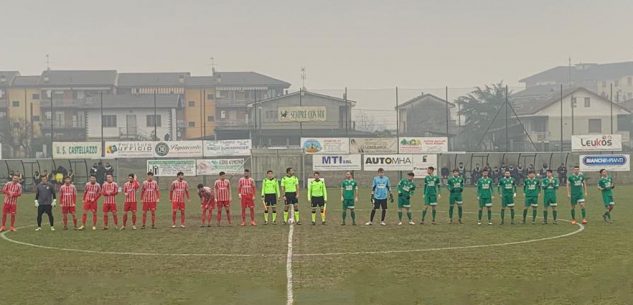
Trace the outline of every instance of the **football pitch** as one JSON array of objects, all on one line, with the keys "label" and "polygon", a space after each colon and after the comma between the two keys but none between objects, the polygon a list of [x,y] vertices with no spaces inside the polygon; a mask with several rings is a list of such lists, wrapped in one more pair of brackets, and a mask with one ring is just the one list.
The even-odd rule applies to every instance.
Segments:
[{"label": "football pitch", "polygon": [[[346,225],[341,227],[341,207],[338,189],[329,189],[328,225],[311,225],[309,210],[303,193],[300,205],[302,225],[263,225],[261,204],[256,205],[258,226],[240,227],[239,204],[236,197],[233,206],[233,225],[228,226],[224,217],[222,226],[200,228],[199,200],[194,196],[187,208],[187,229],[171,229],[170,205],[164,200],[159,204],[157,230],[62,231],[60,207],[54,209],[57,231],[50,232],[47,224],[41,232],[34,231],[36,213],[31,195],[22,196],[18,208],[18,232],[1,233],[0,246],[2,284],[0,288],[0,304],[149,304],[288,304],[289,298],[296,304],[504,304],[633,304],[633,213],[628,204],[633,198],[630,186],[615,188],[616,203],[612,225],[602,222],[603,206],[595,186],[591,185],[588,200],[588,225],[570,225],[569,201],[563,188],[559,195],[559,225],[541,225],[542,202],[536,224],[509,224],[507,211],[505,225],[499,225],[499,200],[495,197],[493,225],[477,225],[474,189],[468,188],[465,193],[464,224],[448,224],[446,189],[439,204],[438,225],[398,225],[395,205],[390,203],[386,226],[365,226],[370,210],[368,189],[362,190],[357,209],[357,226]],[[423,198],[417,193],[414,202],[414,220],[419,223]],[[523,198],[520,193],[517,197],[517,220],[521,221]],[[98,229],[102,228],[102,217],[99,211]],[[119,203],[119,222],[123,206]]]}]

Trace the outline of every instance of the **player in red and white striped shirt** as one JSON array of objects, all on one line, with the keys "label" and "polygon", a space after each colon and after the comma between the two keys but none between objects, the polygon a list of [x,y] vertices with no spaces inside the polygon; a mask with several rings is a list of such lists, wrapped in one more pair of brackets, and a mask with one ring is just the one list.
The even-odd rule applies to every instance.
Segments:
[{"label": "player in red and white striped shirt", "polygon": [[145,229],[147,217],[147,211],[151,212],[152,229],[155,229],[156,211],[157,203],[160,199],[160,192],[158,184],[154,179],[154,174],[148,171],[146,179],[143,183],[140,196],[143,204],[142,229]]},{"label": "player in red and white striped shirt", "polygon": [[170,199],[172,203],[172,228],[176,228],[176,216],[178,211],[180,211],[181,217],[181,228],[185,228],[185,196],[188,202],[190,200],[189,187],[187,182],[184,179],[184,172],[177,172],[177,180],[173,181],[170,187]]},{"label": "player in red and white striped shirt", "polygon": [[96,230],[97,216],[97,210],[98,206],[97,204],[98,200],[101,196],[101,186],[96,182],[96,178],[93,174],[89,179],[89,182],[85,185],[83,197],[83,205],[82,226],[78,229],[82,231],[85,227],[87,219],[87,213],[90,212],[92,213],[92,230]]},{"label": "player in red and white striped shirt", "polygon": [[216,205],[218,209],[217,216],[217,225],[220,226],[221,220],[222,208],[224,208],[226,212],[227,216],[227,220],[230,225],[231,223],[230,204],[232,200],[231,195],[230,181],[226,179],[224,172],[219,172],[219,179],[215,181],[214,188]]},{"label": "player in red and white striped shirt", "polygon": [[104,215],[103,218],[104,226],[103,230],[108,230],[108,213],[112,213],[113,218],[115,227],[118,227],[118,219],[116,201],[116,196],[119,192],[119,188],[116,182],[113,182],[113,178],[112,175],[106,175],[106,182],[103,183],[102,188],[102,194],[104,198],[103,207],[103,211]]},{"label": "player in red and white striped shirt", "polygon": [[4,201],[2,215],[2,224],[0,228],[0,232],[5,231],[6,229],[6,222],[7,214],[11,215],[10,231],[16,231],[15,226],[15,219],[16,215],[17,203],[18,198],[22,195],[22,186],[19,182],[19,176],[14,174],[11,181],[6,183],[3,187],[1,192],[4,194]]},{"label": "player in red and white striped shirt", "polygon": [[250,177],[250,172],[247,168],[244,171],[244,176],[239,180],[238,187],[238,195],[241,201],[241,214],[242,220],[241,225],[244,226],[246,219],[246,208],[249,208],[250,212],[250,223],[252,226],[256,226],[254,213],[256,190],[256,184],[254,180]]},{"label": "player in red and white striped shirt", "polygon": [[[213,210],[215,206],[215,200],[214,196],[213,191],[210,187],[205,186],[202,184],[198,184],[197,188],[198,190],[198,194],[201,200],[201,209],[202,213],[201,222],[201,227],[205,227],[205,221],[210,228],[211,225],[211,221],[213,213]],[[208,216],[207,214],[208,211]]]},{"label": "player in red and white striped shirt", "polygon": [[64,226],[64,230],[69,230],[67,225],[68,221],[68,214],[71,214],[73,220],[74,228],[77,229],[76,207],[77,191],[75,186],[71,182],[71,177],[64,177],[64,184],[60,188],[60,192],[62,212],[62,217]]},{"label": "player in red and white striped shirt", "polygon": [[128,212],[132,212],[132,229],[136,231],[137,211],[137,204],[136,193],[140,186],[136,177],[134,174],[128,174],[128,181],[124,183],[123,188],[123,192],[125,195],[124,211],[123,218],[123,226],[120,228],[123,230],[126,228],[128,216]]}]

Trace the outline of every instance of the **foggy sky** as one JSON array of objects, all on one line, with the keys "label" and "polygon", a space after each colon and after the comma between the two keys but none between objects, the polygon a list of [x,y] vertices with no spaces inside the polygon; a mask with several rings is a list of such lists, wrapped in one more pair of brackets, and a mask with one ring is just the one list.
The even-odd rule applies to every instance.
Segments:
[{"label": "foggy sky", "polygon": [[86,1],[21,1],[0,1],[2,12],[0,32],[0,70],[20,70],[23,74],[39,74],[45,67],[45,54],[50,53],[52,69],[116,69],[120,72],[151,71],[189,71],[196,75],[210,74],[210,57],[214,56],[219,71],[256,71],[291,82],[296,89],[301,84],[300,67],[307,67],[307,89],[354,88],[390,88],[396,85],[407,88],[469,87],[502,80],[515,86],[519,79],[556,65],[566,65],[569,56],[573,62],[612,62],[633,60],[633,40],[630,35],[633,24],[633,1],[544,0],[410,1],[292,1],[286,0],[234,1],[136,1],[132,0]]}]

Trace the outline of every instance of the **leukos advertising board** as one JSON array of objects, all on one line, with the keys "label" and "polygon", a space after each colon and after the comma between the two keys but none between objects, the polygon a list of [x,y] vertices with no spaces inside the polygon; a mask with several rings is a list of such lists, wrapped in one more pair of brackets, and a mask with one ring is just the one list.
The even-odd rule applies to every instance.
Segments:
[{"label": "leukos advertising board", "polygon": [[573,135],[571,139],[572,147],[572,151],[622,151],[622,136],[619,134],[606,134],[602,135]]},{"label": "leukos advertising board", "polygon": [[603,155],[580,155],[579,166],[580,171],[587,172],[598,172],[602,169],[605,169],[609,171],[630,171],[630,155],[626,154],[607,154]]},{"label": "leukos advertising board", "polygon": [[437,155],[433,154],[425,154],[421,155],[414,155],[414,166],[413,168],[414,178],[423,178],[428,176],[427,169],[432,166],[437,169]]},{"label": "leukos advertising board", "polygon": [[306,154],[349,154],[350,149],[349,144],[350,143],[348,138],[301,138],[301,146]]},{"label": "leukos advertising board", "polygon": [[183,159],[171,160],[159,159],[161,160],[147,160],[147,168],[148,172],[152,172],[155,176],[162,177],[176,177],[178,172],[183,172],[185,176],[196,176],[196,160],[187,159]]},{"label": "leukos advertising board", "polygon": [[414,167],[414,156],[410,154],[383,154],[379,155],[363,155],[363,171],[376,171],[381,168],[387,171],[412,171]]},{"label": "leukos advertising board", "polygon": [[95,159],[102,158],[102,142],[53,142],[53,159]]},{"label": "leukos advertising board", "polygon": [[207,157],[232,156],[251,156],[252,143],[250,139],[245,139],[243,140],[226,140],[208,141],[204,141],[204,156]]},{"label": "leukos advertising board", "polygon": [[229,175],[236,175],[244,173],[245,163],[245,159],[211,159],[197,160],[196,170],[198,175],[217,175],[221,172],[224,172]]},{"label": "leukos advertising board", "polygon": [[313,170],[318,171],[360,171],[362,167],[362,156],[359,154],[355,154],[351,155],[313,155]]},{"label": "leukos advertising board", "polygon": [[106,142],[106,157],[109,158],[194,158],[203,157],[203,141],[136,141],[138,142],[129,141],[127,142]]},{"label": "leukos advertising board", "polygon": [[410,153],[414,154],[423,153],[437,153],[448,152],[448,137],[400,137],[398,145],[399,147],[399,153]]},{"label": "leukos advertising board", "polygon": [[397,148],[398,143],[397,138],[350,138],[350,153],[354,154],[358,153],[381,154],[388,154],[397,152]]}]

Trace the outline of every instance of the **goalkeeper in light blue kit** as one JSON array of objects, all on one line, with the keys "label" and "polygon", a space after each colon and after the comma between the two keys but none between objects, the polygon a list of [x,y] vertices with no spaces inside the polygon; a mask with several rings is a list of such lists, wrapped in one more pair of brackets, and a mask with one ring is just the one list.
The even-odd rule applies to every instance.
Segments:
[{"label": "goalkeeper in light blue kit", "polygon": [[381,209],[381,225],[386,226],[385,220],[387,207],[387,199],[388,197],[392,203],[393,201],[393,196],[391,192],[391,186],[390,181],[388,177],[384,176],[384,169],[379,167],[378,172],[378,176],[374,177],[372,182],[371,191],[371,199],[373,204],[373,208],[370,215],[370,221],[365,224],[368,225],[372,225],[376,212],[376,210]]}]

